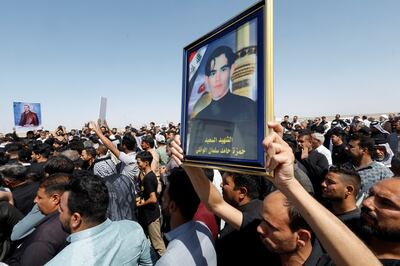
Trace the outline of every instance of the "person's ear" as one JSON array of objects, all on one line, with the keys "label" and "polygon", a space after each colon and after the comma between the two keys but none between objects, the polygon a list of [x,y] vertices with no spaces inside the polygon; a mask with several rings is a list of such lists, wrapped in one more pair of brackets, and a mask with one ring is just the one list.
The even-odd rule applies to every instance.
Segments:
[{"label": "person's ear", "polygon": [[54,205],[59,205],[60,203],[60,201],[61,195],[60,195],[56,193],[56,194],[51,195],[51,199]]},{"label": "person's ear", "polygon": [[170,214],[171,213],[176,212],[178,208],[175,202],[174,201],[170,201],[168,206]]},{"label": "person's ear", "polygon": [[296,244],[297,248],[301,248],[307,245],[308,242],[311,241],[311,232],[305,229],[300,229],[296,231],[297,235]]},{"label": "person's ear", "polygon": [[80,214],[76,212],[71,215],[70,224],[70,228],[74,230],[71,231],[77,231],[78,228],[81,227],[83,220],[82,222],[82,218]]},{"label": "person's ear", "polygon": [[240,199],[244,199],[246,196],[248,192],[248,189],[245,187],[240,187],[240,193],[239,197]]},{"label": "person's ear", "polygon": [[346,185],[346,189],[345,196],[346,198],[352,194],[354,193],[354,187],[352,185],[348,185],[347,187]]}]

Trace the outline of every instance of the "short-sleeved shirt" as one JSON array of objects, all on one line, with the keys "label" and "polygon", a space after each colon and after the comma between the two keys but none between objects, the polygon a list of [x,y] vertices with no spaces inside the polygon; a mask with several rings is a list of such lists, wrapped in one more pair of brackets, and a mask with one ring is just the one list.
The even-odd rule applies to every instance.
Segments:
[{"label": "short-sleeved shirt", "polygon": [[361,178],[361,188],[359,194],[360,195],[363,193],[368,193],[370,189],[373,185],[379,181],[389,178],[393,177],[393,172],[387,167],[380,163],[373,161],[372,163],[362,168],[356,169],[359,174]]},{"label": "short-sleeved shirt", "polygon": [[121,151],[118,159],[122,162],[121,169],[121,174],[131,177],[133,180],[139,176],[140,171],[137,164],[136,158],[136,154],[135,152],[131,152],[127,154]]},{"label": "short-sleeved shirt", "polygon": [[[138,207],[139,211],[139,216],[138,218],[141,224],[146,226],[160,217],[160,210],[158,206],[158,202],[157,202],[153,204],[149,204]],[[145,175],[142,181],[142,196],[144,200],[148,200],[150,198],[150,194],[154,192],[157,196],[157,184],[158,186],[157,178],[153,171],[151,171]]]},{"label": "short-sleeved shirt", "polygon": [[217,265],[217,260],[212,238],[211,233],[207,227],[202,222],[194,221],[190,221],[183,224],[165,234],[166,238],[170,241],[164,255],[157,261],[156,265],[183,265],[187,266],[194,265],[198,266],[205,265],[203,266],[210,265],[208,266]]}]

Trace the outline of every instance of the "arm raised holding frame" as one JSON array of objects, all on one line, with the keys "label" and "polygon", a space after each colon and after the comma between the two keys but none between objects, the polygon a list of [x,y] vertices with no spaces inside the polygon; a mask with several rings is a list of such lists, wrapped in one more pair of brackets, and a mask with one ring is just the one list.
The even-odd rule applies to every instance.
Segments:
[{"label": "arm raised holding frame", "polygon": [[[335,216],[312,197],[308,193],[294,177],[294,156],[291,149],[287,143],[282,139],[283,129],[280,124],[274,123],[269,123],[268,127],[274,130],[264,141],[263,145],[266,152],[266,166],[268,171],[274,171],[274,177],[269,178],[274,184],[290,201],[300,212],[315,233],[333,261],[338,265],[374,265],[382,265],[374,254],[365,246],[363,242],[359,239]],[[190,178],[201,200],[214,212],[229,223],[240,227],[242,217],[240,212],[225,202],[224,204],[222,198],[215,195],[214,189],[200,168],[197,169],[193,167],[183,166]],[[173,158],[180,164],[183,159],[182,150],[179,146],[179,138],[177,138],[176,143],[173,144]]]},{"label": "arm raised holding frame", "polygon": [[177,135],[171,145],[172,156],[177,163],[182,166],[188,175],[192,183],[194,188],[200,199],[207,207],[210,210],[215,214],[233,227],[237,230],[239,230],[241,226],[243,218],[242,212],[232,206],[224,200],[215,186],[211,182],[207,177],[202,169],[197,167],[182,165],[183,155],[183,151],[180,145],[180,137],[181,136]]}]

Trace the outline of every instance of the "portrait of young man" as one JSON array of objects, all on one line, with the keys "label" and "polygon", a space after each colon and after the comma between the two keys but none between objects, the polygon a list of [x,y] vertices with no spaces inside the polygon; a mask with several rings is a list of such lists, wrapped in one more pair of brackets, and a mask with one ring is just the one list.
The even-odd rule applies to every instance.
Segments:
[{"label": "portrait of young man", "polygon": [[230,86],[230,81],[235,68],[235,54],[230,47],[223,45],[215,48],[205,60],[205,84],[211,96],[211,102],[193,117],[189,122],[188,155],[212,157],[247,159],[253,160],[257,159],[257,107],[256,102],[249,98],[232,93]]}]

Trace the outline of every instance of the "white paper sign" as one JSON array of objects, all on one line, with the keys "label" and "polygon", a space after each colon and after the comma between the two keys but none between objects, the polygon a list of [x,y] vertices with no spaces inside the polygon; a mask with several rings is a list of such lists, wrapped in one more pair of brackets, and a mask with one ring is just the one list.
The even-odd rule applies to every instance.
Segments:
[{"label": "white paper sign", "polygon": [[103,97],[101,97],[100,110],[99,114],[99,118],[101,122],[101,125],[103,125],[106,118],[106,112],[107,102],[107,98]]}]

